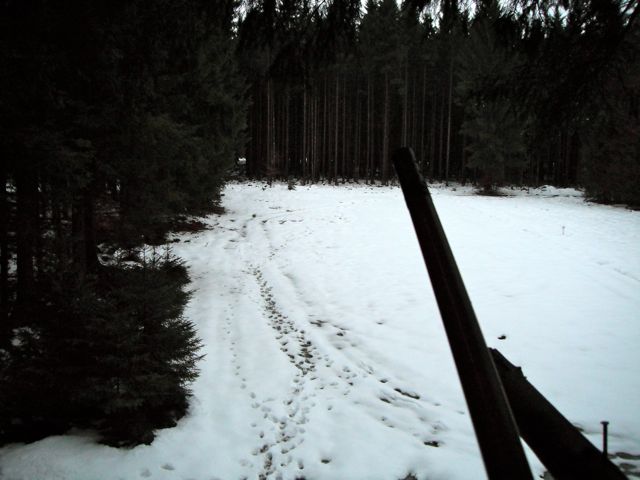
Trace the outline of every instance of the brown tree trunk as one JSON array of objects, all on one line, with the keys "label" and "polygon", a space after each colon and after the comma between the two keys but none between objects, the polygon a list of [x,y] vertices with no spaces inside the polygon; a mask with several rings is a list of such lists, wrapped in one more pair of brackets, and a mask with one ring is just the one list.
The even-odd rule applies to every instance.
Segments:
[{"label": "brown tree trunk", "polygon": [[360,158],[361,152],[361,103],[358,88],[357,86],[359,82],[356,80],[355,93],[356,106],[355,119],[356,123],[355,128],[355,146],[353,162],[354,167],[353,174],[354,180],[358,181],[360,174],[360,170],[361,160]]},{"label": "brown tree trunk", "polygon": [[265,172],[270,183],[273,169],[273,122],[271,86],[271,79],[268,78],[266,88],[266,140],[265,144],[266,148],[266,156],[265,160],[266,168]]},{"label": "brown tree trunk", "polygon": [[435,170],[436,140],[436,111],[437,105],[436,88],[434,87],[432,95],[431,108],[431,120],[430,151],[429,162],[430,178],[433,179],[435,175]]},{"label": "brown tree trunk", "polygon": [[302,176],[303,182],[307,177],[307,113],[307,92],[306,81],[303,86],[303,105],[302,112],[303,110],[302,121],[303,119],[302,128]]},{"label": "brown tree trunk", "polygon": [[384,105],[383,132],[383,143],[382,166],[382,181],[385,186],[388,182],[389,176],[389,156],[390,116],[390,101],[389,82],[388,73],[385,73],[385,82]]},{"label": "brown tree trunk", "polygon": [[94,274],[98,267],[97,252],[95,218],[95,208],[94,199],[92,193],[95,190],[91,189],[92,190],[86,190],[83,194],[83,207],[84,223],[83,221],[84,230],[83,234],[84,240],[84,247],[85,263],[87,271]]},{"label": "brown tree trunk", "polygon": [[373,176],[373,123],[372,114],[374,95],[372,84],[371,73],[368,78],[367,112],[367,147],[366,151],[367,155],[367,175],[372,182]]},{"label": "brown tree trunk", "polygon": [[334,162],[333,175],[334,182],[337,186],[338,182],[338,170],[339,132],[339,104],[339,75],[340,74],[336,73],[335,82],[335,99],[334,103],[335,111],[334,115],[335,119],[334,132],[334,153],[333,157]]},{"label": "brown tree trunk", "polygon": [[450,62],[449,76],[448,93],[448,107],[447,130],[446,160],[445,167],[445,181],[448,182],[449,176],[450,162],[451,140],[451,132],[452,110],[452,95],[453,73],[453,55]]},{"label": "brown tree trunk", "polygon": [[425,140],[426,122],[425,114],[426,98],[426,65],[423,68],[422,96],[421,108],[420,135],[420,162],[421,172],[424,173],[425,162],[426,152]]},{"label": "brown tree trunk", "polygon": [[327,88],[328,80],[325,74],[324,82],[323,109],[323,118],[322,125],[323,129],[322,144],[321,175],[325,179],[328,175],[328,170],[327,165],[329,156],[328,147],[328,93]]},{"label": "brown tree trunk", "polygon": [[444,125],[445,117],[445,96],[443,95],[441,100],[440,119],[440,140],[439,145],[438,168],[438,178],[442,180],[443,174],[444,147],[445,133]]},{"label": "brown tree trunk", "polygon": [[320,126],[319,99],[317,91],[313,95],[313,121],[314,123],[312,131],[312,146],[313,150],[312,171],[312,181],[315,182],[318,180],[319,174],[319,147],[318,143],[320,135],[319,130]]},{"label": "brown tree trunk", "polygon": [[404,94],[403,109],[402,132],[402,145],[403,147],[407,146],[408,138],[408,91],[409,87],[408,80],[408,62],[405,62],[404,69]]},{"label": "brown tree trunk", "polygon": [[61,202],[54,193],[51,204],[52,228],[55,236],[54,245],[54,252],[56,259],[58,270],[61,271],[64,265],[67,254],[65,251],[65,247],[62,222],[62,209]]},{"label": "brown tree trunk", "polygon": [[97,252],[95,230],[95,224],[94,205],[90,190],[86,190],[80,194],[74,199],[72,207],[72,252],[74,264],[77,272],[81,280],[89,273],[94,273],[98,265],[97,258]]},{"label": "brown tree trunk", "polygon": [[20,308],[28,306],[33,297],[34,283],[34,253],[37,233],[37,199],[38,191],[37,182],[34,172],[30,171],[29,165],[18,167],[16,174],[17,208],[16,215],[17,287],[17,303]]},{"label": "brown tree trunk", "polygon": [[412,92],[412,101],[410,104],[410,109],[411,113],[410,120],[411,120],[409,129],[410,135],[410,143],[413,149],[417,149],[418,145],[418,121],[417,96],[417,86],[418,76],[416,72],[411,76]]},{"label": "brown tree trunk", "polygon": [[287,85],[285,95],[285,103],[284,126],[284,156],[285,168],[284,175],[288,177],[291,173],[291,168],[290,159],[291,151],[289,143],[290,139],[289,123],[290,119],[290,97],[289,88]]},{"label": "brown tree trunk", "polygon": [[8,292],[9,286],[8,279],[9,259],[8,244],[9,216],[9,207],[7,189],[8,174],[7,169],[6,162],[0,162],[0,193],[0,341],[4,340],[4,335],[8,326],[8,313],[9,297]]},{"label": "brown tree trunk", "polygon": [[344,178],[346,174],[347,166],[347,127],[348,129],[347,120],[347,76],[345,73],[342,77],[342,149],[341,166],[342,180],[344,184]]},{"label": "brown tree trunk", "polygon": [[571,177],[571,141],[572,137],[569,131],[567,130],[566,134],[565,157],[565,180],[566,186],[570,186],[573,181]]},{"label": "brown tree trunk", "polygon": [[466,141],[467,143],[466,135],[463,134],[462,137],[461,159],[461,163],[460,176],[462,180],[463,185],[466,184],[467,177],[466,172],[467,155],[466,152]]}]

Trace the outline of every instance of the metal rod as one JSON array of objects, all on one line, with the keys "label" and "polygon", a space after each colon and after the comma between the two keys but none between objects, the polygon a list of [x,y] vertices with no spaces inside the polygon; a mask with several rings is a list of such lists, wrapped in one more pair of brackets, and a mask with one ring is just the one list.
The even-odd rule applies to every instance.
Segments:
[{"label": "metal rod", "polygon": [[498,375],[488,350],[462,279],[426,185],[420,173],[412,150],[407,147],[395,151],[393,160],[408,209],[410,213],[441,314],[487,473],[491,480],[508,479],[531,479],[532,475],[524,453],[515,422]]}]

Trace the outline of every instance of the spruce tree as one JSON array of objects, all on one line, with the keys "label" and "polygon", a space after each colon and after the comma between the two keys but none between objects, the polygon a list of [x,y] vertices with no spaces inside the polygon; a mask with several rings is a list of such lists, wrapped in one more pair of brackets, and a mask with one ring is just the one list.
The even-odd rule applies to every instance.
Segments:
[{"label": "spruce tree", "polygon": [[[97,428],[111,444],[128,444],[151,441],[153,429],[172,424],[187,410],[188,385],[195,377],[199,343],[193,326],[180,315],[188,299],[186,270],[174,259],[161,261],[157,255],[130,256],[135,265],[114,261],[116,252],[135,249],[145,243],[160,243],[177,217],[207,211],[214,207],[227,170],[242,147],[246,100],[233,53],[233,2],[192,0],[148,2],[95,2],[72,0],[61,5],[47,0],[38,2],[5,1],[1,8],[0,77],[0,151],[3,157],[1,208],[3,227],[0,237],[0,280],[2,284],[0,346],[0,441],[30,440],[75,426]],[[14,277],[9,266],[16,263],[20,274]]]},{"label": "spruce tree", "polygon": [[465,118],[461,130],[467,140],[468,167],[475,169],[479,172],[481,186],[484,192],[490,193],[508,178],[509,169],[519,169],[525,164],[525,140],[526,124],[523,113],[510,95],[510,91],[505,87],[509,82],[519,61],[517,53],[510,50],[509,45],[502,44],[495,29],[502,16],[496,2],[488,2],[475,20],[464,49],[458,60],[462,79],[457,88],[464,107]]}]

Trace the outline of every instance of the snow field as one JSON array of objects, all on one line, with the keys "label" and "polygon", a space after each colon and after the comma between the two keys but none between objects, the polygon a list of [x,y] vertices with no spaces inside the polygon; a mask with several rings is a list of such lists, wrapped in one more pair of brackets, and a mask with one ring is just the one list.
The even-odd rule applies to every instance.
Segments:
[{"label": "snow field", "polygon": [[[0,449],[0,479],[112,479],[223,480],[240,478],[394,480],[413,474],[420,479],[482,479],[485,474],[441,321],[406,207],[399,188],[358,186],[269,187],[255,184],[229,184],[224,195],[225,215],[206,218],[210,230],[180,236],[174,252],[188,261],[195,294],[185,314],[196,323],[205,347],[189,415],[174,429],[160,430],[154,444],[123,451],[95,444],[92,435],[83,432]],[[469,188],[434,187],[434,200],[488,344],[522,367],[527,378],[596,445],[600,446],[600,420],[610,420],[609,450],[631,475],[640,472],[640,352],[640,212],[588,204],[574,190],[513,191],[511,197],[472,196]],[[530,461],[536,477],[545,470],[530,453]]]}]

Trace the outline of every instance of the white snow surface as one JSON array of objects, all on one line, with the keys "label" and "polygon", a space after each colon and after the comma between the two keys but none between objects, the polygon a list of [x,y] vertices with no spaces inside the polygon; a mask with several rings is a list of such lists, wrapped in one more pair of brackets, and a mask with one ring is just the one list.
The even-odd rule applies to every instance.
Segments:
[{"label": "white snow surface", "polygon": [[[299,186],[293,192],[280,183],[270,187],[255,183],[227,185],[223,202],[227,214],[207,217],[208,231],[180,235],[173,251],[187,261],[196,292],[185,314],[196,324],[204,344],[200,378],[194,383],[190,413],[173,429],[160,430],[152,445],[120,450],[97,444],[92,433],[74,432],[26,445],[10,445],[0,450],[0,477],[4,480],[107,480],[150,478],[172,480],[299,479],[398,480],[412,474],[419,479],[468,480],[486,477],[442,323],[405,204],[399,187],[343,186]],[[510,197],[473,196],[470,187],[433,187],[431,192],[488,344],[499,349],[513,363],[522,367],[528,379],[599,448],[601,444],[601,420],[610,421],[609,452],[623,452],[629,473],[640,472],[640,212],[586,203],[578,191],[547,188],[529,191],[509,190]],[[526,451],[536,477],[545,470],[530,451]]]}]

